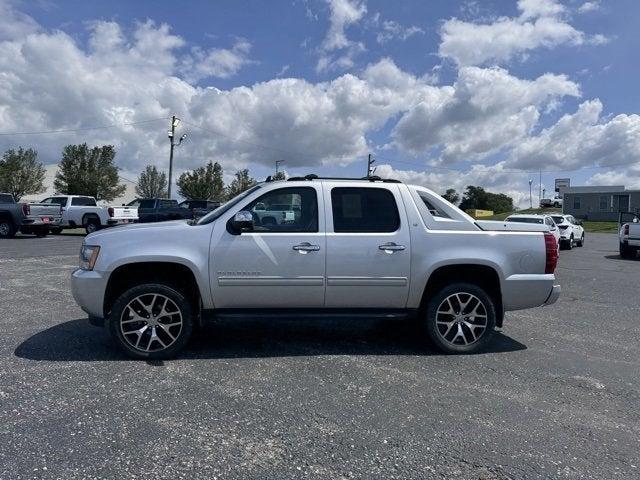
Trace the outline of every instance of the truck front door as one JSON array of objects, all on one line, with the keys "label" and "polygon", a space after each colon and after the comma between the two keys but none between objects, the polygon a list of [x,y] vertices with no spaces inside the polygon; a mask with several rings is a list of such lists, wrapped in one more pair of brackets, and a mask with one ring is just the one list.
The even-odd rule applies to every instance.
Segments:
[{"label": "truck front door", "polygon": [[[225,220],[242,210],[253,212],[254,230],[238,233],[229,228],[227,219],[216,226],[213,233],[210,266],[210,274],[213,299],[216,308],[297,307],[322,307],[324,303],[325,256],[326,252],[324,216],[319,214],[319,208],[322,204],[322,185],[318,183],[307,187],[286,187],[273,189],[253,200],[246,200],[230,210]],[[258,212],[272,205],[284,203],[301,207],[280,223],[267,221],[263,222]]]},{"label": "truck front door", "polygon": [[397,185],[376,183],[361,187],[344,187],[338,182],[324,183],[325,213],[327,220],[327,280],[325,307],[404,308],[408,299],[410,271],[410,233],[404,205]]}]

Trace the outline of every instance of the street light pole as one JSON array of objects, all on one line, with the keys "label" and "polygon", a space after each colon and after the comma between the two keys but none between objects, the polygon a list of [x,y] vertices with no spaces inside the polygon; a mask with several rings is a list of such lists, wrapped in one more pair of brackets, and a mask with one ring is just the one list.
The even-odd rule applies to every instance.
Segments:
[{"label": "street light pole", "polygon": [[278,173],[278,168],[281,163],[284,163],[284,160],[276,160],[275,163],[275,174],[277,177]]},{"label": "street light pole", "polygon": [[530,209],[532,209],[532,184],[533,180],[531,179],[529,179],[530,195]]},{"label": "street light pole", "polygon": [[174,149],[175,144],[174,143],[174,139],[176,123],[176,118],[173,114],[171,124],[171,129],[169,134],[170,144],[169,172],[168,175],[168,198],[171,198],[172,174],[172,169]]}]

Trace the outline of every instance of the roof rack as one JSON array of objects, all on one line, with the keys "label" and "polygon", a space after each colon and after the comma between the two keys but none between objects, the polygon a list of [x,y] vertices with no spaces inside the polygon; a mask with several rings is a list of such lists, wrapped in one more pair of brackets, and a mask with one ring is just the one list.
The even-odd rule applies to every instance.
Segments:
[{"label": "roof rack", "polygon": [[353,181],[356,180],[373,182],[394,183],[403,183],[399,180],[395,179],[388,179],[377,176],[353,177],[321,177],[315,174],[309,174],[304,176],[290,177],[287,181],[298,181],[327,180],[349,180]]}]

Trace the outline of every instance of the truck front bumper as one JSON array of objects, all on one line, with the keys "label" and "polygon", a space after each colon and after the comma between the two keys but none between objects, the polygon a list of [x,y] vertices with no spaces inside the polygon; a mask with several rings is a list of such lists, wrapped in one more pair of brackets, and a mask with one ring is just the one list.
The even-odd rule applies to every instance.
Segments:
[{"label": "truck front bumper", "polygon": [[103,309],[104,303],[104,296],[108,280],[108,276],[100,272],[77,269],[72,274],[71,283],[73,296],[78,305],[88,314],[90,318],[99,319],[104,318],[104,313]]}]

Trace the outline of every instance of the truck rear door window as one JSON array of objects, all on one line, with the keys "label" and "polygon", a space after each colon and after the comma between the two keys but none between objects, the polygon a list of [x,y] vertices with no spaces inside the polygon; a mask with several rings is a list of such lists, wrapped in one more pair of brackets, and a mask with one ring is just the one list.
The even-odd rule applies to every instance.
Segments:
[{"label": "truck rear door window", "polygon": [[384,188],[340,187],[334,187],[331,192],[334,232],[343,233],[363,232],[370,233],[385,233],[397,231],[400,226],[400,219],[398,210],[393,193]]},{"label": "truck rear door window", "polygon": [[96,206],[96,202],[95,199],[88,197],[73,197],[71,203],[72,206]]}]

